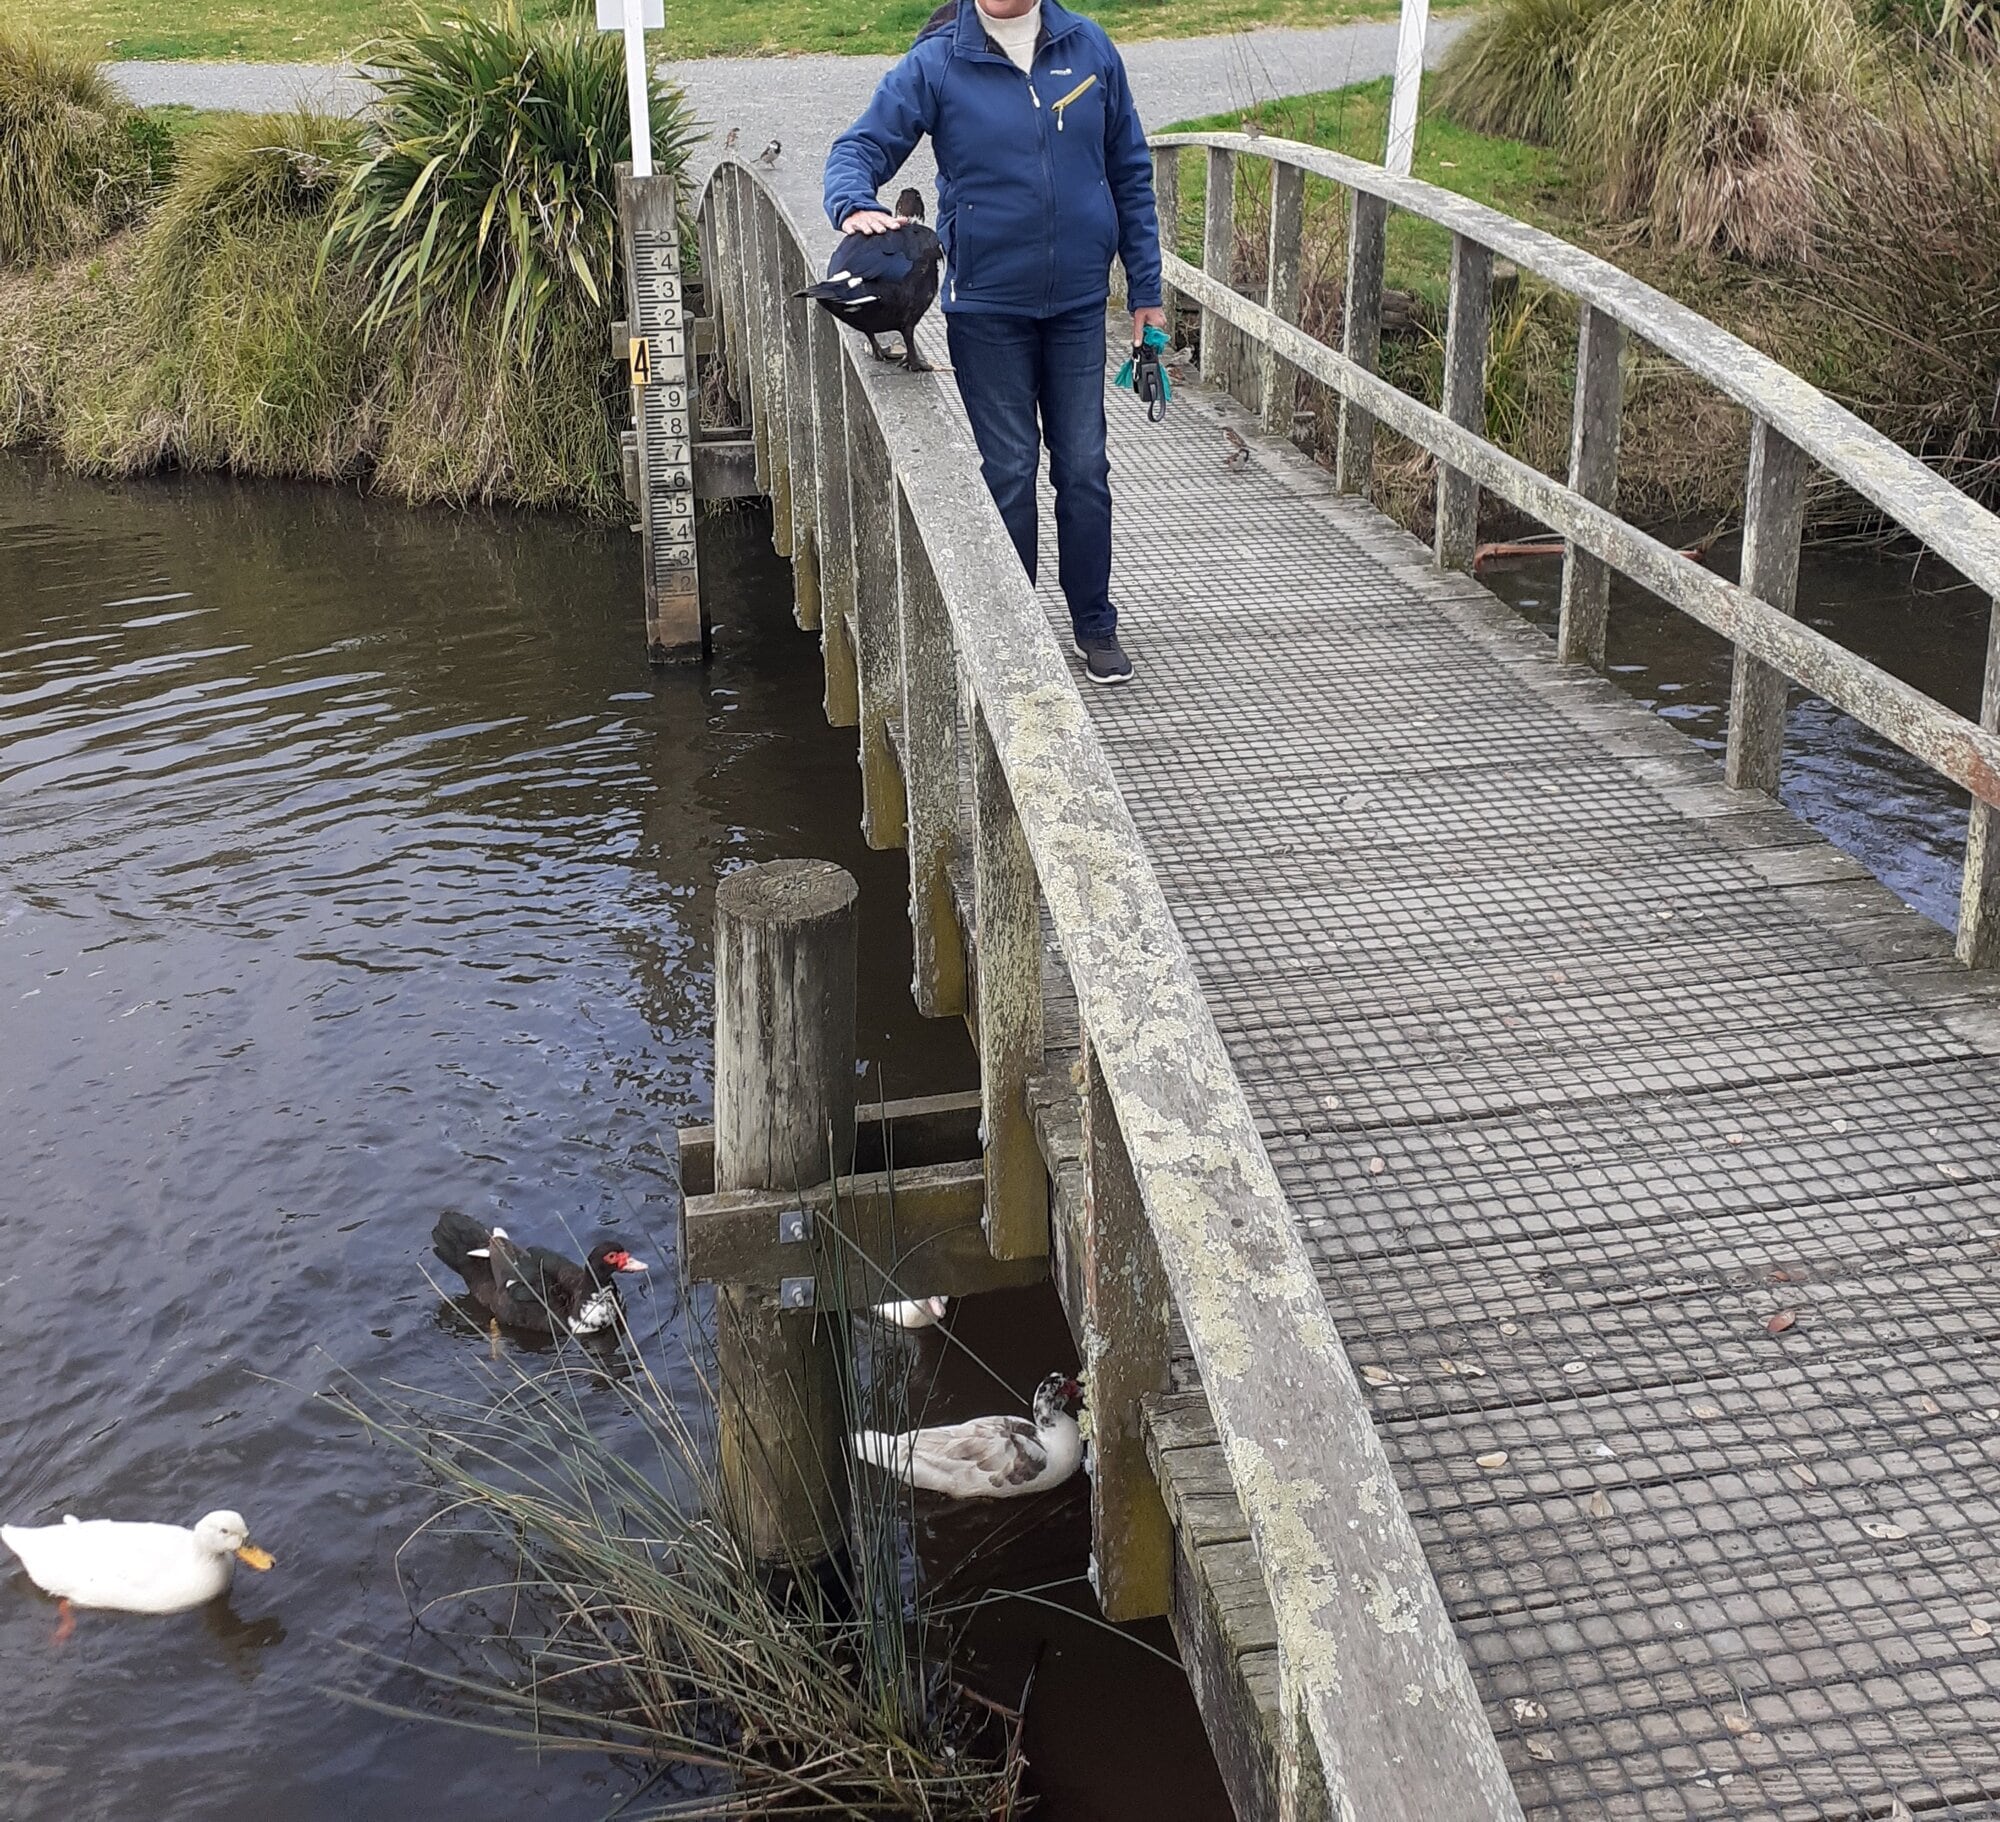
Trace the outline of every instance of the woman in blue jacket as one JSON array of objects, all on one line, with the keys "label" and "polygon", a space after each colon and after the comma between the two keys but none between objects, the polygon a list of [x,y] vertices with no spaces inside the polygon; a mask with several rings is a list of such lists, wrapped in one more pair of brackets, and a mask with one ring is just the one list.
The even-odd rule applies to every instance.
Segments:
[{"label": "woman in blue jacket", "polygon": [[878,87],[864,115],[834,142],[823,175],[827,215],[842,232],[883,232],[897,225],[876,198],[928,132],[939,171],[938,230],[949,261],[942,299],[953,366],[993,496],[1031,579],[1037,568],[1036,476],[1045,439],[1056,498],[1059,572],[1078,650],[1091,681],[1115,685],[1131,678],[1110,596],[1111,512],[1103,398],[1104,320],[1112,256],[1123,259],[1135,344],[1148,324],[1166,328],[1151,163],[1121,59],[1102,28],[1051,0],[948,0]]}]

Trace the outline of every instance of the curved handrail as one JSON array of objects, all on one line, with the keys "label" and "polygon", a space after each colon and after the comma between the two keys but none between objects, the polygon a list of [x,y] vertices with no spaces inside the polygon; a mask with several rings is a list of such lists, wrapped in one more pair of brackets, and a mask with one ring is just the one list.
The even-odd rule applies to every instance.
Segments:
[{"label": "curved handrail", "polygon": [[[1277,1620],[1288,1778],[1307,1788],[1306,1743],[1315,1748],[1332,1813],[1385,1822],[1519,1822],[1521,1811],[1417,1535],[1187,952],[1077,688],[985,487],[967,425],[942,388],[882,372],[842,337],[835,373],[849,413],[861,401],[868,424],[845,418],[840,455],[815,471],[851,501],[856,550],[887,513],[900,553],[904,620],[898,653],[859,653],[861,675],[920,644],[910,585],[935,584],[957,663],[968,687],[976,792],[988,740],[1075,987],[1082,1027],[1111,1102],[1157,1248],[1198,1364]],[[710,174],[700,208],[705,221],[751,219],[720,266],[729,333],[748,339],[761,407],[784,397],[784,352],[771,327],[794,303],[786,262],[816,270],[833,237],[819,222],[817,191],[799,180],[727,159]],[[791,498],[785,425],[769,429],[774,500]],[[824,431],[835,408],[815,363],[808,387],[812,421]],[[900,678],[905,690],[957,686],[919,677],[914,656]],[[869,447],[878,436],[888,476],[887,497],[867,493],[882,456]]]},{"label": "curved handrail", "polygon": [[1454,192],[1333,151],[1283,139],[1224,132],[1188,132],[1151,135],[1154,148],[1194,146],[1252,154],[1320,177],[1436,223],[1510,260],[1608,315],[1769,424],[1988,594],[2000,597],[2000,520],[1915,457],[1793,372],[1676,300],[1583,249]]}]

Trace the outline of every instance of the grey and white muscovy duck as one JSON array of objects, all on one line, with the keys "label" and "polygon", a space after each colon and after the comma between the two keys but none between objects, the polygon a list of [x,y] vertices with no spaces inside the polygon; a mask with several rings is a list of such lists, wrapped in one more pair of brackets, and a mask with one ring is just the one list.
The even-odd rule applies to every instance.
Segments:
[{"label": "grey and white muscovy duck", "polygon": [[914,1486],[958,1499],[995,1499],[1019,1497],[1057,1486],[1074,1475],[1082,1460],[1082,1440],[1078,1422],[1067,1406],[1081,1394],[1077,1380],[1060,1373],[1046,1377],[1034,1395],[1032,1419],[1001,1414],[897,1434],[871,1430],[856,1431],[851,1443],[858,1459],[902,1477]]},{"label": "grey and white muscovy duck", "polygon": [[903,364],[911,372],[932,371],[916,352],[915,327],[936,299],[943,253],[937,235],[925,222],[921,195],[912,187],[898,195],[895,210],[903,225],[878,234],[847,234],[829,261],[827,279],[797,294],[817,301],[839,320],[864,334],[877,359],[893,359],[876,338],[893,330],[901,334],[904,346]]},{"label": "grey and white muscovy duck", "polygon": [[436,1257],[464,1279],[473,1301],[503,1326],[539,1335],[566,1333],[584,1338],[613,1328],[620,1305],[617,1274],[648,1272],[650,1267],[617,1241],[600,1242],[581,1265],[546,1247],[516,1244],[501,1227],[489,1229],[472,1217],[450,1209],[437,1220],[432,1237]]}]

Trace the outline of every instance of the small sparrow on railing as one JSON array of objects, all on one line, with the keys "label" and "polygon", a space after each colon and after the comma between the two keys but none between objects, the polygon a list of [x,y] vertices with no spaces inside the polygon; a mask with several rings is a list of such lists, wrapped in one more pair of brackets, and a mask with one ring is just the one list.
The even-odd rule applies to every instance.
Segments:
[{"label": "small sparrow on railing", "polygon": [[1241,471],[1249,465],[1251,453],[1250,448],[1241,436],[1232,429],[1225,426],[1222,433],[1226,444],[1226,453],[1223,459],[1223,466],[1232,471]]},{"label": "small sparrow on railing", "polygon": [[767,167],[775,164],[782,152],[781,140],[774,138],[759,155],[758,162]]},{"label": "small sparrow on railing", "polygon": [[734,153],[738,141],[740,128],[732,126],[725,136],[722,147],[722,151],[725,156]]}]

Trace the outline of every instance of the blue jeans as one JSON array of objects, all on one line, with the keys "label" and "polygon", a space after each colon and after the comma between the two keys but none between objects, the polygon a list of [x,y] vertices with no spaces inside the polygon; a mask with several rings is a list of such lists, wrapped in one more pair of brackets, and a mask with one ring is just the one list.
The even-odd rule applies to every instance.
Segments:
[{"label": "blue jeans", "polygon": [[1036,488],[1042,442],[1047,444],[1054,492],[1060,582],[1079,643],[1115,637],[1116,614],[1110,598],[1112,503],[1109,485],[1104,398],[1105,332],[1102,306],[1092,308],[1043,319],[958,311],[945,315],[950,357],[982,461],[982,473],[1031,581],[1037,575],[1038,535]]}]

